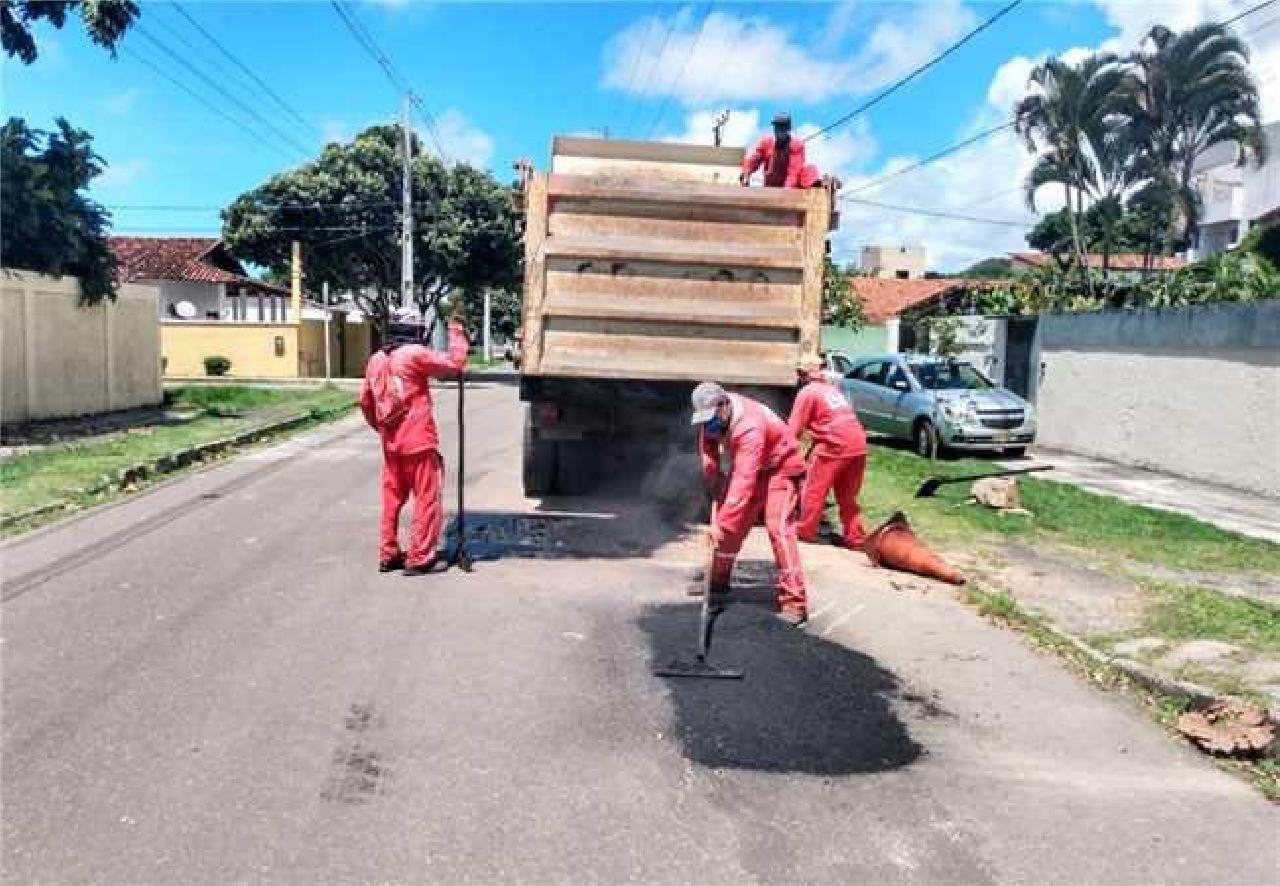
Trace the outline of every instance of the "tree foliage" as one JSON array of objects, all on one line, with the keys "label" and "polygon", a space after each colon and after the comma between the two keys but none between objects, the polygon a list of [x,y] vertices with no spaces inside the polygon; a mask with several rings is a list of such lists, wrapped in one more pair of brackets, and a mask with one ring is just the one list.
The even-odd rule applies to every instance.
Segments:
[{"label": "tree foliage", "polygon": [[61,30],[70,14],[78,14],[92,40],[109,51],[114,57],[116,43],[140,15],[139,3],[128,0],[4,0],[0,5],[0,43],[8,57],[15,57],[29,65],[38,58],[38,50],[32,32],[32,25],[38,21],[44,21]]},{"label": "tree foliage", "polygon": [[1013,276],[1012,263],[1009,258],[988,258],[971,265],[956,276],[969,279],[1005,279]]},{"label": "tree foliage", "polygon": [[[288,270],[292,240],[302,242],[307,278],[312,289],[327,280],[336,291],[349,290],[375,323],[384,324],[390,311],[400,305],[400,216],[402,172],[400,129],[393,126],[374,126],[359,134],[351,143],[327,145],[316,159],[272,178],[236,199],[223,214],[223,238],[234,253],[277,274]],[[460,292],[470,316],[476,317],[485,288],[514,292],[518,289],[521,256],[512,191],[488,174],[463,164],[449,167],[424,152],[415,135],[412,141],[411,186],[414,221],[414,302],[423,310],[442,294]],[[518,300],[496,299],[502,312],[518,311]],[[499,314],[495,322],[504,327],[510,318]]]},{"label": "tree foliage", "polygon": [[116,295],[115,260],[105,240],[111,215],[83,192],[104,168],[103,160],[92,151],[90,135],[58,117],[56,131],[31,130],[22,118],[11,118],[0,131],[0,178],[4,187],[4,199],[0,203],[0,253],[6,266],[55,275],[73,275],[80,279],[83,300],[91,304]]},{"label": "tree foliage", "polygon": [[1073,64],[1053,57],[1031,71],[1027,94],[1015,107],[1015,125],[1036,160],[1024,186],[1032,208],[1039,190],[1050,185],[1062,186],[1065,202],[1060,218],[1046,217],[1028,241],[1060,257],[1071,254],[1065,265],[1075,269],[1082,285],[1092,293],[1093,275],[1085,273],[1085,251],[1102,251],[1105,263],[1111,250],[1140,251],[1147,255],[1170,254],[1194,241],[1201,207],[1194,183],[1195,163],[1210,149],[1223,144],[1236,146],[1241,162],[1264,159],[1267,151],[1260,124],[1257,83],[1249,72],[1247,46],[1227,26],[1209,23],[1178,33],[1159,25],[1152,28],[1136,53],[1124,58],[1102,52]]},{"label": "tree foliage", "polygon": [[821,318],[823,324],[840,326],[856,331],[861,329],[866,323],[864,308],[850,281],[852,274],[841,270],[828,256],[824,261]]}]

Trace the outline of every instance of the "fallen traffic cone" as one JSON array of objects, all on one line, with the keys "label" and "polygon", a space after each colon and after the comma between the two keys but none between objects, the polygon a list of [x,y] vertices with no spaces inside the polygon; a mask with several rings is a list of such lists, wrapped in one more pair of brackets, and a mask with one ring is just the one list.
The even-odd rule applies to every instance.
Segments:
[{"label": "fallen traffic cone", "polygon": [[863,548],[874,565],[912,573],[957,585],[966,583],[964,577],[916,538],[903,512],[895,512],[891,517],[869,535]]}]

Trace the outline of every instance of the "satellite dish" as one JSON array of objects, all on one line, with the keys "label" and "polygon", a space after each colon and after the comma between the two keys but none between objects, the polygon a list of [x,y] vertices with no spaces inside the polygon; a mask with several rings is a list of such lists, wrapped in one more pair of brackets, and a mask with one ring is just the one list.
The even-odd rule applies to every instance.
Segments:
[{"label": "satellite dish", "polygon": [[197,316],[197,308],[192,302],[184,300],[177,302],[174,306],[174,311],[179,318],[189,320]]}]

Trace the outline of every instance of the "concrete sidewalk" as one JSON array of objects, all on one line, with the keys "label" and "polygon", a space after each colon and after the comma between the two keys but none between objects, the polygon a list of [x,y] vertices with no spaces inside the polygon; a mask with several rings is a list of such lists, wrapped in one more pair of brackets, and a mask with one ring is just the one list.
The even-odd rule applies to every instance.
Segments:
[{"label": "concrete sidewalk", "polygon": [[1052,464],[1056,470],[1037,475],[1042,479],[1070,483],[1096,493],[1114,496],[1129,502],[1152,508],[1185,514],[1227,530],[1248,536],[1280,543],[1280,500],[1185,478],[1050,449],[1037,448],[1028,458],[1002,464],[1008,468],[1025,467],[1034,464]]}]

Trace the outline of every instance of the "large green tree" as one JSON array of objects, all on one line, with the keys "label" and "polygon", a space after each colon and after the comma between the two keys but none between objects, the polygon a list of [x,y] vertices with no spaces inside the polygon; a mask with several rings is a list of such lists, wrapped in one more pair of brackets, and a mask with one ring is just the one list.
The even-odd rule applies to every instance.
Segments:
[{"label": "large green tree", "polygon": [[91,304],[116,295],[115,261],[105,239],[111,215],[84,193],[92,180],[104,170],[103,160],[92,151],[90,135],[59,118],[54,132],[30,129],[22,118],[11,118],[0,130],[0,179],[5,193],[0,205],[0,260],[5,266],[61,276],[65,274],[80,278],[83,299]]},{"label": "large green tree", "polygon": [[78,15],[92,40],[114,54],[116,43],[140,15],[139,4],[130,0],[3,0],[0,4],[0,43],[8,56],[18,58],[27,65],[34,62],[39,54],[32,32],[33,23],[44,21],[56,28],[63,28],[69,15]]},{"label": "large green tree", "polygon": [[[329,143],[315,160],[276,176],[237,198],[223,214],[225,242],[236,255],[281,274],[288,268],[292,240],[302,242],[308,283],[314,289],[327,280],[335,291],[351,290],[361,308],[378,324],[384,324],[391,309],[400,306],[400,214],[402,179],[401,133],[395,126],[374,126],[347,143]],[[485,288],[516,290],[520,255],[513,192],[488,174],[464,164],[449,167],[422,151],[416,136],[411,139],[411,183],[414,220],[414,301],[423,309],[444,293],[460,294],[474,318]],[[508,318],[500,315],[495,321],[502,326]],[[498,302],[511,311],[509,300]]]},{"label": "large green tree", "polygon": [[1149,175],[1174,210],[1167,233],[1169,248],[1181,248],[1194,240],[1201,209],[1194,183],[1196,161],[1217,144],[1235,145],[1241,161],[1265,159],[1267,148],[1261,125],[1257,84],[1249,70],[1249,47],[1226,25],[1207,23],[1179,33],[1159,25],[1152,28],[1138,52],[1133,55],[1119,90],[1122,110],[1135,147],[1147,164]]}]

